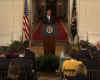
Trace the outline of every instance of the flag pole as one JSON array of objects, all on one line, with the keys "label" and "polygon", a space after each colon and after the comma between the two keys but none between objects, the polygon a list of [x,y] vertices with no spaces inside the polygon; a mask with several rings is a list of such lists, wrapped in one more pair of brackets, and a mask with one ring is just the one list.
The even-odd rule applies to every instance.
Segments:
[{"label": "flag pole", "polygon": [[[72,45],[74,49],[75,45],[77,45],[77,48],[79,48],[79,41],[78,28],[78,18],[77,11],[78,13],[77,8],[77,0],[73,0],[72,7],[72,14],[71,21],[72,19],[71,23],[71,27],[72,41]],[[76,44],[75,43],[76,41]]]},{"label": "flag pole", "polygon": [[70,0],[68,0],[68,24],[69,28],[68,26],[69,34],[68,36],[70,37],[68,39],[70,44],[72,44],[72,40],[71,39],[72,37],[70,33],[71,33],[71,27],[70,22],[71,24],[71,18],[70,20],[71,16],[70,7],[71,9],[70,4]]},{"label": "flag pole", "polygon": [[[21,37],[20,41],[23,43],[25,39],[24,34],[25,36],[23,28],[24,25],[22,23],[22,30]],[[25,11],[26,2],[24,0],[24,4],[23,11],[24,9],[23,15],[26,14],[24,13]]]},{"label": "flag pole", "polygon": [[25,37],[26,40],[29,41],[29,48],[31,45],[31,22],[30,17],[29,4],[28,0],[23,0],[25,1],[24,4],[24,15],[23,19],[24,19],[23,23],[24,25],[23,29]]},{"label": "flag pole", "polygon": [[31,50],[32,47],[32,25],[33,27],[32,22],[32,0],[30,0],[30,11],[29,9],[30,16],[29,14],[30,20],[30,35],[29,46]]},{"label": "flag pole", "polygon": [[[77,23],[78,24],[77,29],[78,35],[77,33],[78,37],[78,47],[80,51],[80,42],[79,31],[79,27],[78,29],[79,25],[79,17],[76,19],[78,20]],[[79,2],[79,7],[80,5],[80,0]],[[76,8],[77,13],[78,11]],[[78,12],[77,14],[79,16]],[[76,1],[76,3],[77,3],[77,2]]]},{"label": "flag pole", "polygon": [[29,44],[30,48],[32,48],[33,38],[33,34],[34,22],[34,18],[33,20],[34,14],[34,10],[33,12],[34,8],[33,2],[34,4],[33,0],[30,0],[30,40]]},{"label": "flag pole", "polygon": [[[73,21],[73,19],[74,21],[77,15],[76,12],[76,0],[73,0],[72,7],[72,12],[71,16],[72,14],[71,19],[71,30],[74,28],[72,27],[75,27],[75,24]],[[75,37],[76,36],[75,33],[73,34],[72,30],[71,32],[72,40],[72,46],[74,49],[75,45],[74,43]],[[77,20],[77,19],[76,18],[76,20]],[[76,24],[77,24],[77,23],[76,22]],[[77,26],[76,25],[76,27],[77,27]],[[75,30],[74,29],[74,31],[75,31]],[[73,25],[74,25],[74,26],[73,26]]]},{"label": "flag pole", "polygon": [[23,40],[24,36],[23,30],[22,29],[21,38],[20,36],[20,40],[23,44],[23,42],[24,38]]}]

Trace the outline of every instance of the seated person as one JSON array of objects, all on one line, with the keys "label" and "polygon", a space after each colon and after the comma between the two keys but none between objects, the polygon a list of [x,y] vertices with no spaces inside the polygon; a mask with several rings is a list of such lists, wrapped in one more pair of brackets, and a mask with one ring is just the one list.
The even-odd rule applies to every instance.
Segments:
[{"label": "seated person", "polygon": [[67,42],[64,47],[64,52],[61,53],[60,58],[60,62],[59,69],[61,72],[62,66],[64,61],[70,58],[70,56],[68,55],[71,49],[71,45]]},{"label": "seated person", "polygon": [[35,58],[35,53],[32,51],[31,50],[29,47],[29,41],[25,41],[23,45],[24,45],[23,48],[24,46],[25,53],[25,57],[32,59],[34,62]]},{"label": "seated person", "polygon": [[13,49],[9,49],[9,51],[6,55],[5,53],[6,58],[11,59],[17,58],[18,56],[18,55]]},{"label": "seated person", "polygon": [[25,57],[25,50],[22,46],[20,49],[20,52],[19,57]]},{"label": "seated person", "polygon": [[0,54],[0,58],[6,58],[5,54],[1,53]]},{"label": "seated person", "polygon": [[16,60],[14,58],[9,64],[8,71],[8,75],[7,80],[18,80],[18,79],[20,75],[20,65],[16,63]]},{"label": "seated person", "polygon": [[69,80],[78,80],[76,79],[81,80],[85,80],[87,73],[87,69],[85,65],[84,65],[82,61],[77,60],[78,55],[74,53],[74,50],[72,50],[69,55],[71,58],[69,60],[65,60],[63,64],[62,70],[63,74],[63,77],[68,79]]},{"label": "seated person", "polygon": [[33,62],[34,66],[36,66],[36,57],[34,52],[30,50],[29,45],[29,41],[25,41],[24,43],[25,55],[24,57],[28,59],[31,59]]},{"label": "seated person", "polygon": [[4,50],[1,46],[0,49],[0,58],[5,58],[6,57],[4,51]]}]

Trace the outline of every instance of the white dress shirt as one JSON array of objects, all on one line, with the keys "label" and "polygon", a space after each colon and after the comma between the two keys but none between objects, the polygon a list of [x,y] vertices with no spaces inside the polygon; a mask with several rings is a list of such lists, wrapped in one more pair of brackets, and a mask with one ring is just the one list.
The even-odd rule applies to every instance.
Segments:
[{"label": "white dress shirt", "polygon": [[50,21],[50,17],[51,16],[47,15],[48,20]]}]

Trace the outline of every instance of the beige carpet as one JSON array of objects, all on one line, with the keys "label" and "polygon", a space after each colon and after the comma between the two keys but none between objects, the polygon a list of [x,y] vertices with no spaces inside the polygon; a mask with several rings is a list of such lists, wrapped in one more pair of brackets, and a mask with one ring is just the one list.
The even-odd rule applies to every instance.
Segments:
[{"label": "beige carpet", "polygon": [[[43,46],[33,46],[32,49],[32,51],[34,51],[36,55],[36,56],[40,56],[44,55]],[[64,46],[56,46],[56,55],[59,56],[64,49]]]}]

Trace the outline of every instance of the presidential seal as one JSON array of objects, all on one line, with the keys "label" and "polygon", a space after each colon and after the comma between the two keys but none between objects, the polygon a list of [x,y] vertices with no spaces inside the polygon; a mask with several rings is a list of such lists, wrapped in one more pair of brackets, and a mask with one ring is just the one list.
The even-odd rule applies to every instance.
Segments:
[{"label": "presidential seal", "polygon": [[53,27],[50,25],[48,25],[46,29],[46,32],[49,34],[53,33],[54,31]]}]

